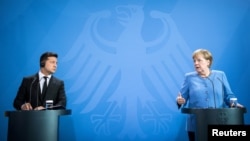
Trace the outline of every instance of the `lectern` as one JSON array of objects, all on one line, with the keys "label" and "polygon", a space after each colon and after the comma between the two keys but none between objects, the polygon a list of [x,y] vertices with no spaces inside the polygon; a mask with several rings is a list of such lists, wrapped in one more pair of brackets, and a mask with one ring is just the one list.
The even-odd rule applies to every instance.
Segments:
[{"label": "lectern", "polygon": [[65,115],[69,115],[71,114],[71,110],[47,110],[37,111],[34,110],[30,111],[6,111],[5,114],[9,119],[8,122],[8,133],[7,140],[10,141],[58,141],[58,134],[59,120],[59,116]]},{"label": "lectern", "polygon": [[196,141],[207,141],[208,139],[207,133],[208,131],[208,125],[243,125],[244,123],[244,113],[246,113],[246,109],[244,108],[228,108],[210,109],[188,108],[182,108],[181,111],[186,114],[194,114],[196,117],[196,134],[195,132],[196,137]]}]

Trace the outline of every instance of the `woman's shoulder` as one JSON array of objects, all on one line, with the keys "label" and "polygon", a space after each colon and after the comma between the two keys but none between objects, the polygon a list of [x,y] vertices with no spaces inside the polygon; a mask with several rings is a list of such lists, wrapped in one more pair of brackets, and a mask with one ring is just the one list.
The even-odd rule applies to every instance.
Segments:
[{"label": "woman's shoulder", "polygon": [[197,72],[195,71],[191,71],[193,72],[188,72],[184,75],[187,77],[193,76],[197,76]]},{"label": "woman's shoulder", "polygon": [[[194,77],[198,76],[198,73],[195,71],[191,71],[193,72],[189,72],[185,73],[185,77]],[[220,70],[211,70],[212,74],[215,75],[225,75],[224,71]]]},{"label": "woman's shoulder", "polygon": [[214,74],[224,74],[224,71],[220,70],[212,70],[210,71]]}]

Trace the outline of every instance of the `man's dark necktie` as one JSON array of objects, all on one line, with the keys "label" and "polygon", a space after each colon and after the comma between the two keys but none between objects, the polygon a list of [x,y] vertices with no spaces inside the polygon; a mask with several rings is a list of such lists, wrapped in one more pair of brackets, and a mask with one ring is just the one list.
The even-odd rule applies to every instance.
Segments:
[{"label": "man's dark necktie", "polygon": [[49,77],[44,76],[45,81],[44,82],[42,91],[42,95],[44,95],[46,93],[47,87],[47,78]]}]

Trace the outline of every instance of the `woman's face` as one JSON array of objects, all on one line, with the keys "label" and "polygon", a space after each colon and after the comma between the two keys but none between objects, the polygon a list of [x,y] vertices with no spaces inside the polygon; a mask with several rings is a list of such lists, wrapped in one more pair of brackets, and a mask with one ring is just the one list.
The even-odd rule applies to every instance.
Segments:
[{"label": "woman's face", "polygon": [[210,61],[205,59],[203,55],[201,54],[197,54],[193,59],[194,63],[194,67],[196,71],[200,74],[203,74],[207,72],[208,69],[209,71],[209,67]]}]

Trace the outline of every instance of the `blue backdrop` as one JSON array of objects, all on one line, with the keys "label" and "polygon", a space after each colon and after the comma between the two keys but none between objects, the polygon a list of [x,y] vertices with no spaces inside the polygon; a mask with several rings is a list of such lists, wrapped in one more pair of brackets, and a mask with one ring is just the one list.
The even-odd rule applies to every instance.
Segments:
[{"label": "blue backdrop", "polygon": [[[60,141],[100,141],[104,140],[137,141],[161,141],[165,140],[172,141],[187,140],[185,129],[185,115],[180,113],[176,106],[175,100],[185,72],[193,71],[193,62],[191,58],[192,51],[198,48],[206,48],[212,52],[214,59],[213,69],[217,69],[225,71],[232,89],[238,98],[240,103],[250,109],[249,99],[250,83],[250,0],[144,0],[5,0],[0,0],[0,58],[3,64],[0,70],[1,77],[0,110],[0,140],[5,141],[7,137],[8,118],[3,115],[6,110],[14,110],[12,103],[23,76],[33,74],[39,70],[39,56],[45,51],[53,51],[59,54],[58,70],[54,75],[64,80],[68,99],[67,107],[72,110],[72,115],[60,117]],[[245,122],[250,125],[250,115],[248,111],[245,115]]]}]

